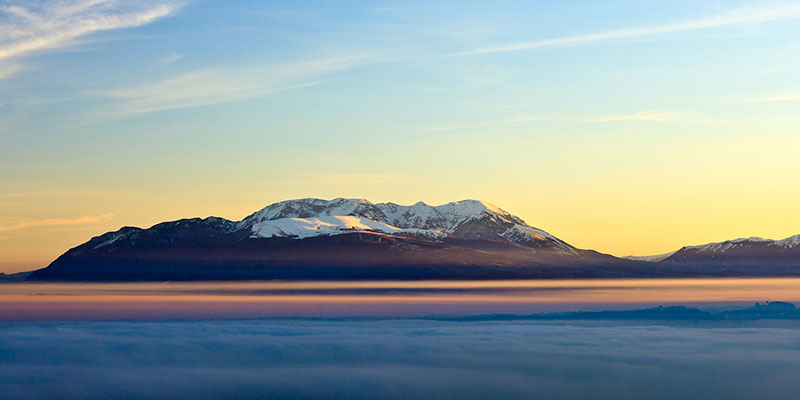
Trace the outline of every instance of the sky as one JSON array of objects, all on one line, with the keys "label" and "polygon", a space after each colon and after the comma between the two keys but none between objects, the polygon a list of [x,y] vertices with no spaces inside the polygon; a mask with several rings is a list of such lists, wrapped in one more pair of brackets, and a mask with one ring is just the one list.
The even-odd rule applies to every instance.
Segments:
[{"label": "sky", "polygon": [[214,215],[237,220],[269,204],[286,199],[350,197],[409,204],[421,201],[434,205],[471,198],[493,203],[575,246],[622,256],[665,253],[683,246],[753,236],[778,239],[800,233],[800,131],[800,1],[662,1],[332,2],[113,0],[11,1],[0,2],[0,273],[41,268],[68,249],[102,233],[125,226],[147,227],[162,221]]}]

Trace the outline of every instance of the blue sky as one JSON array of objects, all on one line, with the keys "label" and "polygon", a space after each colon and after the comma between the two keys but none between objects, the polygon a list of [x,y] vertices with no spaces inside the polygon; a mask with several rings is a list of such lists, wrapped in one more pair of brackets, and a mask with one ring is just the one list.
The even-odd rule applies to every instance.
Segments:
[{"label": "blue sky", "polygon": [[497,204],[576,245],[624,255],[668,251],[684,245],[754,235],[778,238],[798,233],[800,189],[796,186],[800,90],[800,1],[710,1],[366,2],[140,1],[66,0],[62,1],[5,1],[0,8],[0,253],[8,265],[42,262],[95,234],[124,225],[146,226],[166,219],[213,215],[237,219],[271,202],[298,197],[357,197],[410,204],[420,200],[434,204],[474,197]]}]

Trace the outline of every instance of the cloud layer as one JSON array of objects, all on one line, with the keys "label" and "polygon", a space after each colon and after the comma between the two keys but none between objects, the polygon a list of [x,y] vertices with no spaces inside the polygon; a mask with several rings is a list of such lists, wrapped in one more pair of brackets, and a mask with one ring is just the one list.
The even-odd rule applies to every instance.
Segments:
[{"label": "cloud layer", "polygon": [[565,399],[569,398],[660,399],[696,398],[715,399],[749,398],[772,399],[793,398],[800,388],[796,373],[800,365],[800,336],[797,329],[761,327],[736,328],[712,327],[577,325],[496,322],[464,323],[411,320],[379,321],[262,321],[158,323],[77,323],[0,325],[0,388],[6,397],[18,399],[51,398],[308,398],[312,399],[433,398],[520,398]]}]

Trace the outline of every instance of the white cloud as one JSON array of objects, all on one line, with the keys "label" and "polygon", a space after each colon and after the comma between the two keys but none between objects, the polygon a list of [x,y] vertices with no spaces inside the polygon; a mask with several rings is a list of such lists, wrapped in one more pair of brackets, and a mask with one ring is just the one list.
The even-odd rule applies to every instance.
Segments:
[{"label": "white cloud", "polygon": [[3,79],[12,76],[23,68],[20,65],[12,63],[4,63],[0,60],[0,79]]},{"label": "white cloud", "polygon": [[800,95],[783,95],[779,96],[775,96],[761,97],[746,99],[742,100],[742,102],[751,103],[762,103],[779,102],[796,101],[800,101]]},{"label": "white cloud", "polygon": [[159,60],[159,63],[164,64],[169,64],[174,63],[180,60],[184,57],[184,54],[176,53],[177,52],[173,52]]},{"label": "white cloud", "polygon": [[677,32],[690,31],[728,26],[760,23],[774,21],[796,19],[800,18],[800,3],[775,4],[769,7],[744,7],[724,13],[700,19],[661,25],[621,29],[582,35],[566,36],[530,41],[509,43],[470,50],[446,55],[447,56],[464,56],[529,50],[541,48],[573,46],[597,42],[657,35]]},{"label": "white cloud", "polygon": [[211,105],[259,97],[272,93],[315,85],[321,76],[358,65],[365,57],[359,56],[332,58],[285,64],[280,66],[244,68],[211,69],[195,71],[157,82],[103,92],[99,94],[119,101],[98,114],[99,120],[112,120],[143,113]]},{"label": "white cloud", "polygon": [[420,130],[423,132],[438,132],[459,131],[494,127],[539,122],[611,122],[634,121],[646,121],[659,122],[676,121],[681,117],[694,113],[688,112],[641,111],[636,113],[606,116],[594,118],[559,116],[536,116],[522,117],[503,120],[458,124],[436,126]]},{"label": "white cloud", "polygon": [[97,216],[83,216],[72,218],[53,218],[20,222],[10,224],[0,225],[0,232],[16,230],[33,227],[53,226],[62,225],[77,225],[94,223],[113,218],[115,214],[104,214]]},{"label": "white cloud", "polygon": [[329,174],[319,179],[320,183],[339,185],[346,185],[383,184],[421,184],[430,182],[424,178],[405,174],[354,173],[352,174]]},{"label": "white cloud", "polygon": [[632,121],[649,121],[658,122],[673,121],[679,116],[685,114],[684,113],[653,111],[643,111],[638,113],[618,115],[588,119],[587,122],[609,122]]},{"label": "white cloud", "polygon": [[551,119],[537,116],[529,116],[527,117],[521,117],[502,120],[483,122],[463,124],[458,124],[437,126],[421,130],[424,132],[436,132],[457,131],[482,128],[492,127],[515,124],[521,124],[540,121],[550,120]]},{"label": "white cloud", "polygon": [[0,6],[0,79],[10,76],[24,68],[14,60],[48,50],[68,47],[75,44],[78,39],[96,32],[142,26],[175,13],[181,6],[176,3],[149,1],[125,2],[117,0],[68,0],[53,2],[29,2],[11,1]]}]

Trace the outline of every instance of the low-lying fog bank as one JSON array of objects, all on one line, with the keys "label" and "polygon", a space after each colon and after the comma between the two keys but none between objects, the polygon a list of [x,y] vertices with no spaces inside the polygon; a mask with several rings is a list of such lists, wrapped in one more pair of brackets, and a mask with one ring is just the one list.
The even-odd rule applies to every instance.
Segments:
[{"label": "low-lying fog bank", "polygon": [[543,398],[683,399],[790,398],[800,391],[800,329],[763,321],[750,327],[700,327],[645,325],[558,323],[529,321],[339,320],[259,320],[251,321],[26,323],[0,324],[0,390],[7,399],[162,398],[310,398],[315,399],[436,398],[486,399]]}]

